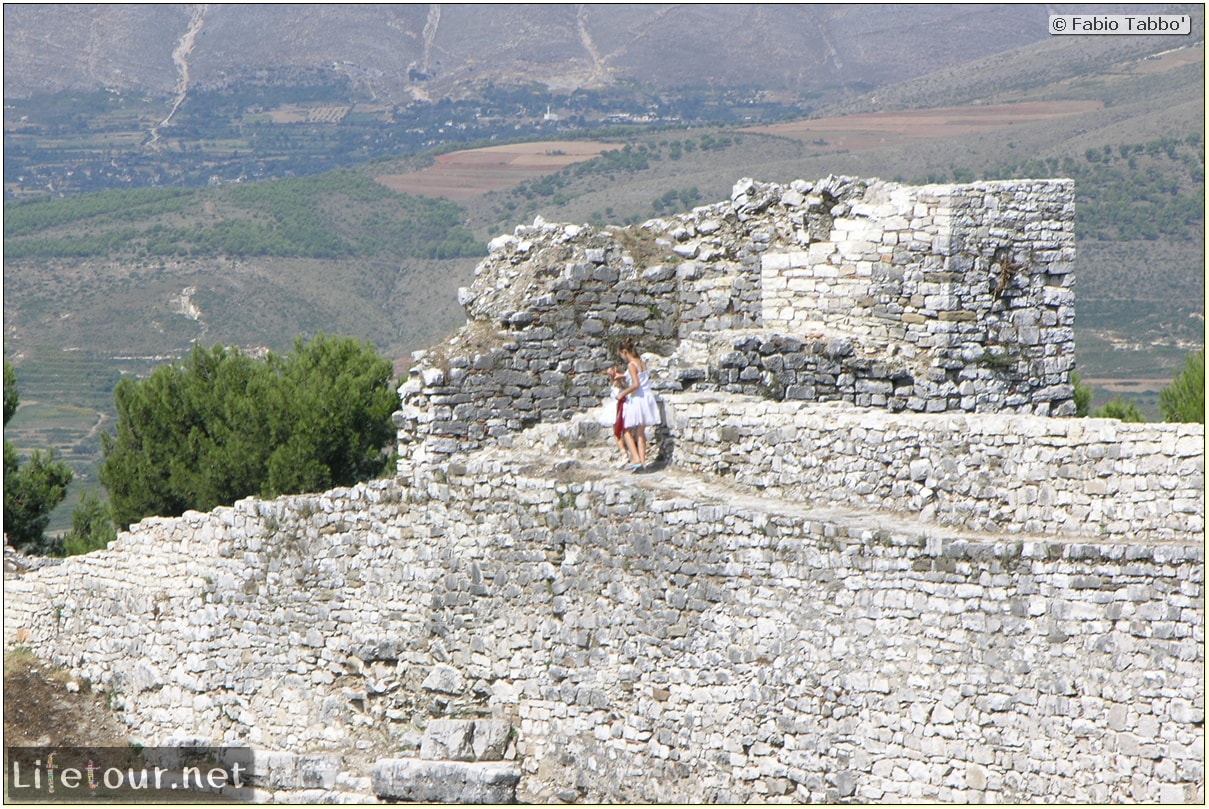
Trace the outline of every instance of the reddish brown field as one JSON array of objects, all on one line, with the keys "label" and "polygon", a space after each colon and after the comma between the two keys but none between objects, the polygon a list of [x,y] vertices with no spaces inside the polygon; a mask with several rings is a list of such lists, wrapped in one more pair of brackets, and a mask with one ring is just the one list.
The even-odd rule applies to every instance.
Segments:
[{"label": "reddish brown field", "polygon": [[899,144],[911,141],[955,136],[1093,111],[1102,107],[1101,101],[1029,102],[996,105],[938,108],[922,110],[869,113],[810,120],[803,120],[745,130],[792,138],[812,143],[828,151],[840,149],[855,151]]},{"label": "reddish brown field", "polygon": [[555,172],[571,164],[592,158],[607,150],[619,148],[616,144],[579,141],[557,141],[506,145],[448,153],[437,157],[434,165],[419,171],[403,174],[377,176],[376,181],[397,192],[463,201],[491,191],[510,188],[525,180]]}]

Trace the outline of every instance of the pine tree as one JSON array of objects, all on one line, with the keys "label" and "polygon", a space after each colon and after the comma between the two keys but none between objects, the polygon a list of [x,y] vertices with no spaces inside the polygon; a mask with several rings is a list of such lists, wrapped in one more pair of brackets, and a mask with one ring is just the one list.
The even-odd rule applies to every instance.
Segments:
[{"label": "pine tree", "polygon": [[1097,418],[1109,418],[1127,422],[1143,423],[1145,418],[1134,402],[1126,401],[1123,397],[1119,396],[1096,410],[1093,415]]},{"label": "pine tree", "polygon": [[1205,423],[1205,352],[1203,348],[1186,359],[1184,369],[1176,376],[1171,385],[1160,392],[1159,405],[1165,420],[1169,422],[1190,422]]},{"label": "pine tree", "polygon": [[61,550],[64,556],[76,555],[103,548],[116,538],[116,530],[113,523],[109,506],[101,500],[95,491],[87,490],[72,514],[72,529],[63,539]]},{"label": "pine tree", "polygon": [[[11,443],[4,440],[4,511],[3,524],[6,541],[21,550],[43,550],[44,533],[52,512],[66,497],[66,489],[73,476],[71,468],[65,463],[54,459],[54,453],[49,450],[35,450],[25,464],[21,462],[18,451]],[[15,370],[6,359],[4,371],[4,426],[8,423],[20,405]]]},{"label": "pine tree", "polygon": [[283,357],[272,353],[262,362],[228,347],[195,348],[182,364],[163,365],[144,380],[123,379],[114,390],[118,418],[116,435],[105,434],[99,476],[109,493],[115,522],[120,528],[149,515],[176,516],[190,509],[205,511],[253,494],[267,497],[353,484],[384,472],[394,428],[389,417],[398,404],[391,381],[392,364],[359,341],[320,334],[308,343],[296,340],[293,353]]}]

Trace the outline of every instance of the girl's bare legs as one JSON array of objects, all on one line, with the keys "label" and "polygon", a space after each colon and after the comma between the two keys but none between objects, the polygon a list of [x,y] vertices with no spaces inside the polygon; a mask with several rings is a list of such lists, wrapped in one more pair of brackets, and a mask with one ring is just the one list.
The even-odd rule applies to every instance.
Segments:
[{"label": "girl's bare legs", "polygon": [[635,428],[637,453],[638,463],[645,467],[646,465],[646,456],[647,444],[644,425],[640,425]]},{"label": "girl's bare legs", "polygon": [[625,444],[625,448],[628,453],[629,457],[631,463],[641,463],[639,459],[639,451],[636,447],[632,430],[624,430],[623,435]]}]

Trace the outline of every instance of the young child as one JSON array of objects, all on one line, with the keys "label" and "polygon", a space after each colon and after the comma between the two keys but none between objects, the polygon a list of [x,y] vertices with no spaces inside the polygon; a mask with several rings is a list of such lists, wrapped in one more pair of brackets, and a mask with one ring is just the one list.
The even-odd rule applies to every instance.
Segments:
[{"label": "young child", "polygon": [[624,468],[629,468],[634,462],[637,455],[636,450],[632,445],[633,440],[629,431],[625,428],[623,415],[626,398],[620,394],[627,386],[627,380],[624,372],[614,366],[610,366],[604,373],[610,378],[612,386],[610,393],[612,397],[617,403],[613,432],[617,444],[625,459]]}]

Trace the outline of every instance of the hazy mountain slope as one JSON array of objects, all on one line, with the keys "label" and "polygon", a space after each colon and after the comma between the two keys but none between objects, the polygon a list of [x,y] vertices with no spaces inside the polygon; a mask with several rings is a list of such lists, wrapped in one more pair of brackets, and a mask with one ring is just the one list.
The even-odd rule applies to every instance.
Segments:
[{"label": "hazy mountain slope", "polygon": [[[967,103],[990,103],[1024,98],[1043,99],[1057,97],[1097,97],[1113,74],[1124,74],[1137,69],[1137,60],[1153,54],[1203,41],[1204,6],[1154,6],[1155,12],[1190,13],[1194,19],[1194,30],[1201,36],[1185,37],[1122,36],[1052,36],[1021,42],[1017,46],[976,51],[956,68],[937,60],[915,75],[902,74],[900,81],[892,81],[874,91],[819,109],[818,114],[841,114],[887,109],[942,106]],[[1072,12],[1072,7],[1055,7],[1053,11]],[[1045,25],[1047,15],[1031,24]],[[1085,85],[1090,76],[1095,84],[1092,88]]]},{"label": "hazy mountain slope", "polygon": [[107,87],[154,95],[172,95],[187,65],[190,86],[214,86],[261,71],[321,68],[346,74],[368,95],[397,102],[417,93],[456,95],[467,84],[484,81],[536,81],[561,89],[631,80],[669,87],[688,85],[755,86],[820,94],[830,99],[935,72],[1032,42],[1047,42],[1047,13],[1068,8],[1120,10],[1122,6],[968,5],[662,4],[212,4],[201,6],[154,4],[113,5],[11,4],[4,7],[5,97],[24,97],[36,92]]},{"label": "hazy mountain slope", "polygon": [[118,87],[157,95],[170,93],[176,82],[177,71],[171,56],[181,33],[187,28],[189,13],[186,6],[167,4],[75,4],[69,5],[5,4],[3,29],[5,97],[22,97],[41,92],[54,92],[69,88]]}]

